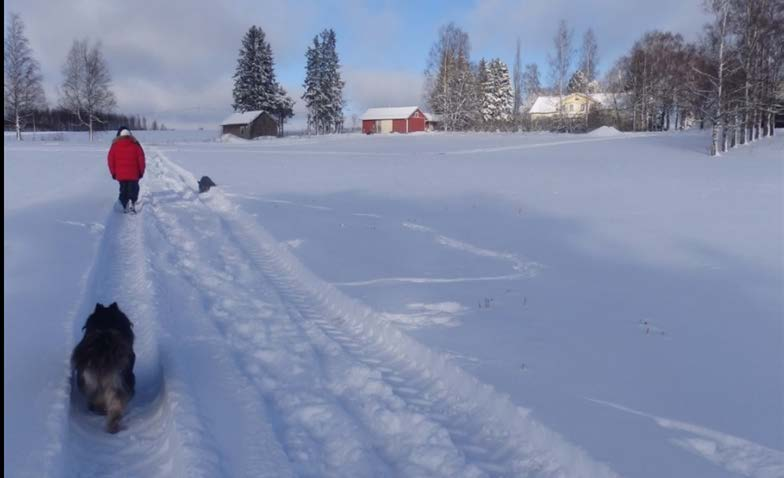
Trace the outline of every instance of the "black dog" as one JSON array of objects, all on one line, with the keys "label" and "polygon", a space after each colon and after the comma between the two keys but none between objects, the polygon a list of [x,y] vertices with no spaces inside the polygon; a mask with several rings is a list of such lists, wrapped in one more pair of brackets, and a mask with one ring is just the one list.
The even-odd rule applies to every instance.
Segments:
[{"label": "black dog", "polygon": [[134,336],[131,322],[114,302],[107,308],[99,303],[84,325],[84,337],[74,350],[71,359],[72,368],[75,370],[78,388],[87,397],[89,409],[94,412],[107,415],[106,424],[107,432],[114,433],[119,431],[121,418],[127,404],[134,394],[135,388],[135,377],[133,371],[135,356],[133,349]]},{"label": "black dog", "polygon": [[217,185],[207,176],[203,176],[198,182],[199,189],[199,193],[203,193],[209,191],[211,187],[215,187]]}]

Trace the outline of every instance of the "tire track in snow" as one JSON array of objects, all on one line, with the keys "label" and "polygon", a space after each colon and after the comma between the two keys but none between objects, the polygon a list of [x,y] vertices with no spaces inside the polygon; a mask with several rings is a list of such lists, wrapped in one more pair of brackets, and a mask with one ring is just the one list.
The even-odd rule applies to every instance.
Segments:
[{"label": "tire track in snow", "polygon": [[83,398],[73,383],[70,396],[69,417],[65,432],[62,461],[48,474],[66,476],[146,476],[214,476],[217,464],[197,416],[189,399],[187,387],[179,378],[168,374],[171,358],[166,351],[162,353],[159,347],[159,314],[155,289],[146,255],[149,248],[144,215],[126,216],[111,211],[105,224],[105,230],[86,290],[83,304],[73,322],[75,342],[81,339],[83,324],[97,302],[108,304],[116,301],[134,323],[136,362],[136,395],[131,401],[122,422],[123,429],[115,436],[104,432],[104,417],[90,413]]},{"label": "tire track in snow", "polygon": [[167,321],[178,345],[176,349],[196,372],[191,379],[195,403],[208,424],[207,430],[220,444],[217,450],[225,476],[272,477],[294,476],[290,463],[274,431],[267,404],[255,385],[243,371],[244,365],[238,358],[236,337],[226,331],[241,320],[241,313],[230,316],[218,314],[219,306],[226,301],[236,300],[234,280],[243,275],[242,264],[232,267],[233,261],[214,261],[227,254],[219,233],[209,236],[199,232],[210,228],[210,219],[198,210],[203,207],[193,191],[162,168],[158,153],[152,153],[148,166],[152,172],[149,215],[160,237],[155,255],[160,271],[160,282],[167,295]]},{"label": "tire track in snow", "polygon": [[[309,387],[298,391],[307,396],[315,392],[328,400],[300,424],[292,420],[298,414],[308,407],[292,410],[278,408],[285,420],[277,429],[290,458],[296,462],[298,453],[308,449],[286,439],[289,433],[297,434],[297,426],[308,427],[310,419],[319,415],[346,420],[345,426],[362,434],[362,442],[372,445],[351,450],[364,458],[360,462],[365,466],[392,466],[395,474],[409,476],[616,476],[612,471],[528,416],[528,412],[448,361],[446,357],[430,350],[383,321],[374,311],[352,300],[308,271],[293,255],[256,224],[253,217],[242,212],[216,189],[203,197],[204,204],[222,220],[223,232],[232,235],[234,245],[248,261],[248,276],[256,275],[259,285],[273,288],[286,311],[286,317],[266,327],[280,327],[292,353],[268,350],[271,342],[282,337],[269,334],[258,341],[257,365],[248,366],[261,382],[277,382],[266,389],[273,403],[280,392],[296,392],[287,400],[296,399],[297,390],[287,389],[286,381],[296,380],[302,366],[310,365],[317,373]],[[196,185],[195,177],[167,160],[161,159],[161,166],[186,184]],[[282,374],[273,367],[263,368],[264,362],[273,363],[293,361],[289,367],[294,373]],[[248,324],[244,335],[264,334],[264,328],[258,322]],[[228,303],[222,313],[230,315],[238,310],[236,304]],[[292,338],[303,340],[299,345],[290,342]],[[384,475],[385,467],[373,474]],[[371,460],[375,451],[380,461]]]},{"label": "tire track in snow", "polygon": [[[184,245],[179,256],[181,263],[179,273],[190,281],[206,306],[205,314],[211,317],[223,339],[233,350],[238,369],[255,388],[271,415],[269,419],[277,439],[285,451],[296,473],[302,476],[397,476],[392,465],[379,456],[362,425],[344,404],[334,398],[327,388],[322,360],[309,344],[297,322],[292,320],[285,306],[259,272],[248,266],[249,259],[224,228],[219,216],[203,204],[182,199],[176,201],[171,209],[177,208],[186,214],[169,214],[161,218],[160,225],[170,242]],[[182,185],[189,179],[183,178],[169,183],[169,190],[186,190],[180,196],[187,197],[189,188]],[[186,220],[186,215],[204,217],[197,225]],[[169,179],[179,177],[170,167]],[[154,161],[157,167],[165,163],[159,159]],[[206,240],[192,241],[199,237]]]}]

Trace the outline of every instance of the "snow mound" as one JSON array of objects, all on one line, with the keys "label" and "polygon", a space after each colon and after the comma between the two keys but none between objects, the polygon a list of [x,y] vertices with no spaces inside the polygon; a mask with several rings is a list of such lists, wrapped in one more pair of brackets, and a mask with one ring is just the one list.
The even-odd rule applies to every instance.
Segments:
[{"label": "snow mound", "polygon": [[602,126],[588,133],[588,135],[593,136],[613,136],[622,135],[622,132],[613,127],[607,126]]},{"label": "snow mound", "polygon": [[249,141],[229,133],[225,133],[227,134],[223,134],[219,139],[219,142],[226,143],[246,143]]}]

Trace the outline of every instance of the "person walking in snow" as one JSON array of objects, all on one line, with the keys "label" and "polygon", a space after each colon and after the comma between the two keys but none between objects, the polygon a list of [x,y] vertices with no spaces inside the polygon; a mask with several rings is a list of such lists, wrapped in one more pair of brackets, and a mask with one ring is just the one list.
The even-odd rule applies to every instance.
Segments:
[{"label": "person walking in snow", "polygon": [[125,213],[136,212],[136,204],[139,192],[139,180],[143,177],[145,170],[145,158],[143,149],[127,127],[121,126],[118,130],[108,154],[108,165],[112,178],[118,181],[120,185],[119,199]]}]

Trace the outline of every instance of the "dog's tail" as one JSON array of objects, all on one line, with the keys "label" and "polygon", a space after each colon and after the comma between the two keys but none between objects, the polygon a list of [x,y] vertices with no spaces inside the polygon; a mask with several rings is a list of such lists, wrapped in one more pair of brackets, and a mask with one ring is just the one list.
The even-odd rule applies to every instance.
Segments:
[{"label": "dog's tail", "polygon": [[129,397],[122,384],[120,375],[115,373],[109,376],[103,377],[102,389],[103,391],[103,402],[105,405],[107,414],[106,419],[106,428],[109,433],[117,433],[120,428],[120,421],[124,412]]}]

